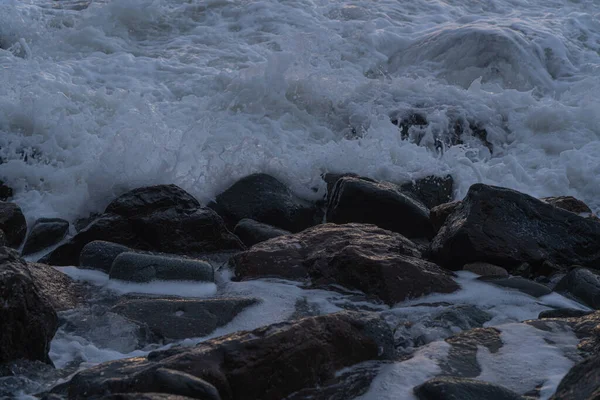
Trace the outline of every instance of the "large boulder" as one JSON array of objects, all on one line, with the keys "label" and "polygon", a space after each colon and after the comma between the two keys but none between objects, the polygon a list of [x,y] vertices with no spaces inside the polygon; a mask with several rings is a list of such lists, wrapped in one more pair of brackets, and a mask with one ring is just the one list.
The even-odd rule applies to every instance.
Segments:
[{"label": "large boulder", "polygon": [[455,201],[446,203],[433,207],[430,211],[430,219],[434,228],[435,232],[438,232],[445,223],[448,217],[461,205],[462,201]]},{"label": "large boulder", "polygon": [[477,279],[497,286],[518,290],[533,297],[542,297],[553,292],[547,287],[539,283],[518,276],[512,277],[484,276]]},{"label": "large boulder", "polygon": [[247,251],[234,255],[229,262],[234,266],[237,279],[243,280],[264,277],[277,277],[286,279],[311,281],[313,285],[340,285],[352,289],[358,289],[369,295],[375,296],[390,305],[401,301],[435,292],[447,293],[455,291],[458,287],[451,275],[432,263],[419,259],[419,252],[416,246],[402,235],[381,229],[372,225],[358,224],[323,224],[293,235],[282,236],[257,244]]},{"label": "large boulder", "polygon": [[196,209],[201,207],[200,203],[191,195],[176,185],[169,184],[167,185],[158,185],[138,188],[127,192],[113,200],[105,209],[105,213],[110,213],[128,217],[139,215],[146,215],[158,210],[174,208],[181,209]]},{"label": "large boulder", "polygon": [[188,299],[160,298],[137,298],[129,299],[125,298],[112,308],[111,311],[122,315],[131,320],[146,324],[155,334],[165,338],[179,340],[188,338],[205,336],[211,333],[217,328],[225,325],[234,319],[236,315],[257,302],[258,300],[251,298]]},{"label": "large boulder", "polygon": [[246,218],[239,221],[235,227],[233,233],[240,238],[240,239],[245,245],[249,247],[272,238],[285,235],[292,233],[291,232],[268,225],[251,219]]},{"label": "large boulder", "polygon": [[6,247],[0,247],[0,300],[3,304],[0,308],[0,364],[19,359],[39,360],[45,362],[50,362],[48,355],[49,345],[58,327],[57,314],[48,301],[39,291],[27,265],[19,256],[17,252]]},{"label": "large boulder", "polygon": [[109,273],[113,263],[117,256],[123,253],[132,251],[132,249],[126,246],[105,241],[98,240],[90,242],[84,246],[79,255],[79,266],[84,268],[100,270]]},{"label": "large boulder", "polygon": [[82,303],[86,292],[83,285],[75,281],[65,274],[48,265],[37,263],[29,263],[28,267],[34,282],[42,295],[44,295],[52,307],[57,311],[62,311],[75,308]]},{"label": "large boulder", "polygon": [[261,173],[247,176],[239,180],[225,191],[216,197],[215,201],[207,206],[216,211],[226,222],[231,229],[242,219],[248,218],[292,232],[298,232],[322,222],[322,211],[314,203],[304,200],[295,194],[286,186],[274,177]]},{"label": "large boulder", "polygon": [[447,175],[442,177],[434,176],[429,176],[401,185],[401,191],[412,194],[426,206],[430,209],[432,208],[452,201],[453,197],[453,191],[454,181],[451,175]]},{"label": "large boulder", "polygon": [[596,400],[600,398],[600,355],[596,355],[582,361],[574,366],[565,376],[560,383],[555,393],[550,400]]},{"label": "large boulder", "polygon": [[25,218],[20,208],[17,204],[8,202],[0,202],[0,230],[4,232],[6,245],[13,248],[16,248],[20,246],[25,238],[27,230],[27,226]]},{"label": "large boulder", "polygon": [[173,280],[214,282],[214,271],[212,265],[204,261],[193,259],[188,259],[148,254],[143,254],[131,252],[126,252],[118,255],[114,261],[109,274],[110,279],[115,279],[127,281],[144,283],[156,280]]},{"label": "large boulder", "polygon": [[571,294],[579,299],[587,305],[595,309],[600,309],[600,273],[584,268],[575,268],[562,278],[555,288],[555,291],[560,292],[566,292]]},{"label": "large boulder", "polygon": [[451,377],[436,377],[414,388],[414,393],[419,400],[516,400],[526,400],[524,397],[506,388],[493,384],[472,379]]},{"label": "large boulder", "polygon": [[215,386],[223,400],[280,400],[301,389],[315,386],[334,377],[337,371],[367,360],[389,359],[394,356],[392,332],[381,317],[373,313],[342,312],[263,327],[250,332],[239,332],[206,341],[194,347],[182,347],[151,353],[145,358],[139,357],[105,363],[80,372],[68,383],[54,389],[55,392],[67,393],[70,399],[84,399],[98,394],[154,392],[173,393],[171,384],[165,385],[160,373],[162,369],[185,372],[186,376],[199,378]]},{"label": "large boulder", "polygon": [[22,252],[23,255],[31,254],[40,251],[61,241],[66,235],[69,229],[69,222],[59,218],[39,218],[34,224],[25,242]]},{"label": "large boulder", "polygon": [[340,224],[353,222],[374,224],[381,228],[396,232],[410,238],[431,238],[434,234],[427,207],[412,197],[403,193],[394,184],[372,182],[353,177],[343,177],[336,183],[328,205],[327,216],[327,221]]},{"label": "large boulder", "polygon": [[432,260],[449,269],[460,269],[465,264],[480,261],[488,262],[505,268],[510,271],[527,262],[534,270],[540,270],[547,264],[558,266],[567,266],[575,264],[597,269],[600,264],[600,222],[585,218],[545,203],[528,195],[508,189],[480,184],[474,184],[469,190],[467,195],[458,208],[452,213],[431,244],[429,256]]}]

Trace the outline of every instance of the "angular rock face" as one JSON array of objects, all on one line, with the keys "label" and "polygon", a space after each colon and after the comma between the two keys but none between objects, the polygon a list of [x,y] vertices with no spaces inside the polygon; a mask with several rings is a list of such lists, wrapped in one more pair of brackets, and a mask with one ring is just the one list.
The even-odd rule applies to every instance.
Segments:
[{"label": "angular rock face", "polygon": [[93,241],[107,241],[127,246],[139,250],[151,250],[160,252],[190,255],[196,255],[201,253],[243,249],[244,245],[231,233],[227,230],[223,221],[213,210],[205,208],[194,208],[196,201],[182,190],[172,185],[137,189],[123,195],[106,208],[121,214],[105,213],[63,245],[59,247],[40,261],[53,265],[78,265],[80,253],[85,245]]},{"label": "angular rock face", "polygon": [[571,271],[559,282],[555,288],[555,291],[560,292],[566,292],[570,293],[581,300],[587,305],[595,309],[600,309],[600,273],[584,268],[576,268]]},{"label": "angular rock face", "polygon": [[276,179],[266,174],[253,174],[239,180],[224,192],[217,196],[216,201],[208,205],[218,213],[226,222],[231,229],[242,219],[247,218],[292,232],[298,232],[320,223],[322,218],[322,212],[316,205],[301,198],[293,193],[282,183]]},{"label": "angular rock face", "polygon": [[490,277],[490,276],[506,278],[509,276],[508,272],[504,268],[496,266],[492,264],[479,262],[475,263],[468,264],[463,267],[463,270],[467,271],[472,272],[481,276]]},{"label": "angular rock face", "polygon": [[279,400],[305,387],[313,387],[334,377],[336,372],[343,368],[368,360],[392,358],[394,353],[392,331],[379,316],[367,313],[342,312],[334,314],[267,326],[250,332],[240,332],[203,342],[193,348],[175,348],[161,352],[151,353],[146,359],[141,357],[105,363],[79,373],[68,383],[54,391],[68,393],[69,399],[82,399],[99,394],[153,392],[173,393],[173,387],[177,388],[181,385],[161,384],[161,369],[184,372],[189,376],[201,379],[215,386],[223,400]]},{"label": "angular rock face", "polygon": [[36,221],[27,237],[25,244],[22,251],[23,255],[31,254],[53,245],[61,241],[67,234],[69,227],[69,222],[59,218],[41,218]]},{"label": "angular rock face", "polygon": [[39,360],[45,362],[49,362],[48,354],[49,344],[57,329],[58,325],[57,315],[45,296],[41,295],[33,280],[27,264],[19,258],[17,252],[5,247],[0,247],[0,298],[3,304],[0,308],[0,364],[19,359]]},{"label": "angular rock face", "polygon": [[234,234],[239,237],[244,244],[249,247],[272,238],[290,234],[291,232],[274,227],[270,225],[261,223],[250,219],[243,219],[238,222],[234,229]]},{"label": "angular rock face", "polygon": [[551,398],[551,400],[597,400],[600,395],[600,355],[596,355],[585,360],[575,365],[562,380],[559,385],[556,392]]},{"label": "angular rock face", "polygon": [[448,203],[442,204],[432,208],[430,211],[430,219],[432,222],[435,232],[438,232],[445,223],[448,217],[461,205],[462,201],[456,201]]},{"label": "angular rock face", "polygon": [[219,327],[227,324],[246,308],[256,303],[257,299],[249,298],[188,299],[139,298],[141,299],[124,299],[110,310],[122,315],[131,320],[144,323],[156,334],[162,337],[176,340],[189,338],[206,336]]},{"label": "angular rock face", "polygon": [[25,238],[27,227],[25,218],[19,206],[14,203],[10,203],[0,202],[0,230],[4,232],[5,240],[7,246],[15,248],[19,247]]},{"label": "angular rock face", "polygon": [[578,214],[591,214],[592,212],[590,208],[583,202],[571,196],[560,196],[556,197],[549,197],[541,198],[540,200],[546,203],[565,210]]},{"label": "angular rock face", "polygon": [[447,268],[458,269],[465,264],[478,261],[489,262],[505,268],[510,271],[523,263],[529,263],[534,270],[541,269],[545,262],[560,266],[567,266],[575,264],[597,268],[600,263],[600,223],[552,206],[532,197],[512,190],[480,184],[474,184],[459,207],[453,212],[432,242],[428,256],[437,263]]},{"label": "angular rock face", "polygon": [[414,388],[414,392],[419,400],[516,400],[525,400],[525,398],[514,392],[503,387],[485,382],[470,379],[450,377],[439,377],[430,380]]},{"label": "angular rock face", "polygon": [[390,304],[434,292],[448,293],[457,290],[458,286],[449,274],[434,264],[418,259],[419,252],[414,244],[401,235],[378,228],[372,225],[358,224],[324,224],[309,229],[298,234],[283,236],[255,245],[249,250],[233,256],[230,262],[235,268],[236,278],[241,279],[250,279],[268,276],[300,280],[310,279],[314,285],[337,284],[373,295]]},{"label": "angular rock face", "polygon": [[385,229],[399,233],[410,238],[432,238],[434,233],[428,210],[425,206],[410,196],[402,193],[396,186],[391,184],[370,182],[359,178],[343,177],[336,183],[327,209],[327,221],[340,224],[353,222],[373,224]]},{"label": "angular rock face", "polygon": [[118,255],[114,261],[109,274],[110,279],[117,279],[126,281],[146,283],[155,280],[177,280],[214,282],[214,273],[212,265],[201,260],[187,259],[129,252],[125,252]]}]

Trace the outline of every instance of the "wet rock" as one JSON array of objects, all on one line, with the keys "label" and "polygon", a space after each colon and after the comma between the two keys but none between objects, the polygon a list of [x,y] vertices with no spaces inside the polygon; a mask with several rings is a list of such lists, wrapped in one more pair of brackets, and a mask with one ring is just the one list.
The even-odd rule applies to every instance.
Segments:
[{"label": "wet rock", "polygon": [[523,263],[528,263],[534,272],[542,269],[545,263],[552,265],[563,266],[576,264],[596,268],[600,265],[600,223],[552,206],[525,194],[508,189],[478,184],[474,184],[460,206],[453,212],[432,242],[428,256],[434,261],[449,269],[457,269],[468,263],[475,262],[488,262],[506,268],[509,272]]},{"label": "wet rock", "polygon": [[246,308],[256,303],[258,299],[248,298],[187,299],[137,298],[139,299],[124,299],[112,308],[113,312],[120,314],[131,320],[145,323],[153,332],[162,337],[178,340],[188,338],[205,336],[211,333],[216,329],[227,324]]},{"label": "wet rock", "polygon": [[74,223],[75,230],[78,232],[86,228],[87,227],[98,218],[103,214],[99,213],[93,212],[94,213],[90,213],[87,217],[78,218]]},{"label": "wet rock", "polygon": [[234,255],[230,262],[234,266],[236,277],[241,280],[258,278],[268,276],[296,280],[309,280],[316,286],[336,284],[347,288],[360,290],[369,295],[375,296],[388,304],[394,304],[408,298],[414,298],[433,292],[448,293],[457,290],[458,286],[449,274],[436,265],[417,258],[419,253],[414,244],[399,234],[383,230],[372,225],[356,224],[324,224],[306,230],[298,234],[278,237],[256,245],[247,251]]},{"label": "wet rock", "polygon": [[158,369],[181,371],[206,381],[216,387],[223,400],[253,400],[259,398],[265,400],[278,400],[307,387],[313,387],[335,377],[336,371],[364,361],[393,357],[393,344],[391,330],[379,316],[367,313],[342,312],[333,314],[272,325],[249,332],[239,332],[206,341],[194,347],[174,348],[164,351],[151,353],[146,359],[140,357],[105,363],[80,372],[67,384],[54,390],[67,393],[70,399],[81,399],[98,394],[153,392],[165,392],[156,378]]},{"label": "wet rock", "polygon": [[273,177],[265,174],[252,174],[239,180],[224,192],[217,196],[215,201],[207,206],[216,211],[226,222],[231,229],[242,219],[247,218],[292,232],[298,232],[322,222],[322,211],[316,205],[297,196],[285,185]]},{"label": "wet rock", "polygon": [[429,209],[452,201],[453,197],[453,189],[454,181],[451,175],[447,175],[443,177],[430,176],[402,185],[401,190],[407,193],[411,193]]},{"label": "wet rock", "polygon": [[600,273],[584,268],[575,268],[569,272],[566,276],[562,278],[556,286],[555,291],[564,293],[566,292],[571,294],[582,301],[585,304],[594,309],[600,309]]},{"label": "wet rock", "polygon": [[477,328],[464,332],[462,332],[445,340],[451,345],[447,359],[440,363],[443,375],[473,378],[479,376],[482,371],[477,359],[478,346],[484,346],[492,353],[496,353],[503,345],[500,335],[500,331],[494,328]]},{"label": "wet rock", "polygon": [[592,313],[592,311],[588,311],[576,309],[563,308],[559,309],[555,309],[543,311],[539,314],[538,319],[548,318],[565,318],[580,317],[588,315]]},{"label": "wet rock", "polygon": [[326,182],[327,190],[326,202],[329,202],[335,186],[339,179],[346,177],[351,177],[367,181],[368,182],[376,183],[379,181],[353,173],[326,173],[322,175],[323,180]]},{"label": "wet rock", "polygon": [[7,246],[15,248],[19,247],[25,238],[27,230],[27,226],[25,218],[19,206],[14,203],[0,202],[0,230],[4,232],[5,240]]},{"label": "wet rock", "polygon": [[3,231],[0,228],[0,246],[6,246],[6,237]]},{"label": "wet rock", "polygon": [[206,381],[192,375],[183,372],[162,368],[160,368],[155,371],[154,376],[161,389],[169,393],[197,398],[204,400],[221,400],[220,396],[216,388]]},{"label": "wet rock", "polygon": [[121,393],[117,394],[112,394],[104,396],[98,398],[98,400],[184,400],[199,399],[204,400],[204,397],[189,397],[170,394],[160,393]]},{"label": "wet rock", "polygon": [[393,116],[391,119],[392,124],[397,125],[401,130],[401,140],[407,140],[410,135],[410,131],[412,127],[416,127],[421,129],[428,124],[426,117],[418,113],[411,113],[402,117],[398,116]]},{"label": "wet rock", "polygon": [[41,294],[45,296],[53,308],[57,311],[61,311],[71,309],[76,307],[82,303],[86,291],[82,285],[74,281],[65,274],[48,265],[37,263],[29,263],[28,266],[34,281]]},{"label": "wet rock", "polygon": [[65,378],[71,373],[68,371],[57,369],[50,365],[39,361],[34,361],[21,359],[8,363],[0,364],[0,398],[4,400],[19,398],[17,394],[22,393],[38,393],[48,389],[59,379]]},{"label": "wet rock", "polygon": [[571,196],[560,196],[556,197],[549,197],[541,198],[540,200],[546,203],[565,210],[578,214],[591,214],[592,212],[590,208],[583,202]]},{"label": "wet rock", "polygon": [[561,381],[555,393],[550,400],[597,400],[600,395],[600,355],[596,355],[582,361],[574,366]]},{"label": "wet rock", "polygon": [[37,252],[53,245],[61,241],[67,234],[69,227],[69,222],[59,218],[39,218],[34,224],[27,238],[22,251],[23,256]]},{"label": "wet rock", "polygon": [[79,256],[79,266],[81,267],[100,270],[109,273],[113,263],[117,256],[123,253],[132,251],[132,249],[126,246],[114,243],[103,241],[92,241],[84,246]]},{"label": "wet rock", "polygon": [[289,234],[289,231],[284,230],[246,218],[239,221],[234,229],[234,234],[239,237],[244,244],[249,247],[272,238]]},{"label": "wet rock", "polygon": [[448,203],[442,204],[438,206],[433,207],[430,211],[430,219],[434,228],[435,232],[438,232],[445,223],[447,219],[458,207],[461,203],[461,201],[456,201]]},{"label": "wet rock", "polygon": [[8,362],[19,359],[38,360],[45,362],[50,362],[48,355],[49,345],[58,327],[57,316],[51,305],[36,286],[27,264],[19,257],[17,252],[6,247],[0,247],[0,294],[3,304],[0,308],[0,363]]},{"label": "wet rock", "polygon": [[144,254],[129,252],[118,254],[114,261],[109,274],[110,279],[116,279],[134,282],[149,282],[155,280],[175,280],[214,282],[214,273],[212,265],[204,261],[199,260],[179,258],[148,254]]},{"label": "wet rock", "polygon": [[414,393],[419,400],[522,400],[526,400],[522,396],[512,391],[500,386],[478,380],[452,377],[436,377],[414,388]]},{"label": "wet rock", "polygon": [[200,203],[191,195],[176,185],[171,184],[167,185],[160,185],[138,188],[125,193],[114,200],[106,207],[105,213],[115,214],[127,217],[150,214],[155,211],[174,208],[184,210],[196,209],[201,207]]},{"label": "wet rock", "polygon": [[553,292],[548,287],[530,280],[520,277],[509,277],[505,278],[484,276],[477,279],[497,286],[515,289],[521,292],[529,295],[533,297],[539,297],[547,295]]},{"label": "wet rock", "polygon": [[340,224],[353,222],[374,224],[384,229],[399,233],[410,238],[432,238],[434,233],[432,225],[429,219],[429,211],[425,206],[411,197],[403,193],[394,185],[386,183],[376,183],[350,177],[346,177],[339,180],[336,184],[329,203],[327,213],[327,221]]},{"label": "wet rock", "polygon": [[0,181],[0,201],[6,201],[13,196],[13,189],[7,185],[1,180]]},{"label": "wet rock", "polygon": [[475,274],[486,277],[498,277],[507,278],[509,275],[507,271],[503,268],[489,263],[477,262],[478,263],[473,263],[463,266],[463,270],[475,273]]}]

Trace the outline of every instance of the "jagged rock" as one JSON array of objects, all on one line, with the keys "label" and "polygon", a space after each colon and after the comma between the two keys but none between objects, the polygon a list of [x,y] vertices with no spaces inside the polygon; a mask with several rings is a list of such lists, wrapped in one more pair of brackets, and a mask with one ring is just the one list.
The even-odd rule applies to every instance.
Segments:
[{"label": "jagged rock", "polygon": [[17,252],[6,247],[0,247],[0,297],[3,303],[0,309],[0,363],[21,359],[38,360],[46,362],[50,362],[48,355],[49,345],[58,327],[58,322],[56,313],[49,302],[39,291],[33,279],[28,266],[19,256]]},{"label": "jagged rock", "polygon": [[27,230],[27,226],[25,218],[19,206],[14,203],[6,202],[0,202],[0,228],[4,233],[5,239],[7,246],[15,248],[19,247],[25,238]]},{"label": "jagged rock", "polygon": [[146,215],[159,210],[174,208],[184,210],[193,210],[201,207],[200,203],[191,195],[176,185],[170,184],[166,185],[158,185],[138,188],[127,192],[113,200],[105,209],[105,213],[120,215],[126,217],[130,217],[138,215]]},{"label": "jagged rock", "polygon": [[69,227],[69,222],[59,218],[39,218],[34,224],[25,242],[22,252],[23,255],[31,254],[40,251],[61,241],[67,234]]},{"label": "jagged rock", "polygon": [[0,181],[0,201],[6,201],[13,196],[13,189],[7,185],[1,180]]},{"label": "jagged rock", "polygon": [[272,325],[249,332],[239,332],[206,341],[194,347],[174,348],[165,351],[150,353],[146,359],[139,357],[105,363],[80,372],[68,383],[55,388],[52,392],[68,394],[70,399],[83,399],[99,394],[153,392],[168,392],[173,389],[161,386],[160,369],[180,371],[205,381],[216,387],[223,400],[279,400],[304,388],[313,387],[334,377],[340,369],[368,360],[393,358],[393,342],[391,330],[378,315],[366,313],[342,312],[333,314]]},{"label": "jagged rock", "polygon": [[65,274],[48,265],[37,263],[30,263],[28,264],[31,275],[40,293],[44,295],[52,306],[57,312],[74,308],[81,304],[85,295],[85,291],[82,285],[74,281]]},{"label": "jagged rock", "polygon": [[100,270],[109,273],[113,263],[117,256],[123,253],[132,251],[132,249],[126,246],[105,241],[98,241],[100,240],[90,242],[84,246],[79,256],[79,266],[81,267]]},{"label": "jagged rock", "polygon": [[236,315],[258,301],[252,298],[186,299],[141,298],[135,299],[124,299],[112,308],[113,312],[123,315],[131,320],[144,323],[156,334],[166,338],[178,340],[195,337],[202,337],[211,333],[217,328],[225,325],[234,319]]},{"label": "jagged rock", "polygon": [[414,393],[419,400],[516,400],[525,400],[525,397],[503,387],[489,383],[470,379],[451,377],[436,377],[414,388]]},{"label": "jagged rock", "polygon": [[236,277],[243,280],[268,276],[296,280],[311,280],[313,284],[318,286],[335,284],[362,291],[367,294],[375,296],[389,304],[435,292],[448,293],[457,290],[458,286],[449,274],[436,265],[417,258],[420,254],[415,245],[401,235],[369,225],[361,224],[323,224],[293,235],[282,236],[257,244],[247,251],[234,255],[229,262],[234,266]]},{"label": "jagged rock", "polygon": [[109,274],[110,279],[116,279],[135,282],[149,282],[155,280],[178,280],[214,282],[214,271],[212,265],[204,261],[199,260],[170,257],[159,255],[145,254],[130,252],[126,252],[118,255],[114,261]]},{"label": "jagged rock", "polygon": [[497,266],[492,264],[481,262],[474,263],[468,264],[463,267],[463,270],[467,271],[472,272],[481,276],[488,277],[498,277],[507,278],[509,275],[506,269]]},{"label": "jagged rock", "polygon": [[239,237],[244,244],[249,247],[272,238],[290,234],[291,232],[274,227],[270,225],[261,223],[250,219],[243,219],[238,222],[234,229],[234,234]]},{"label": "jagged rock", "polygon": [[430,211],[430,219],[434,228],[435,232],[438,232],[445,223],[448,217],[461,205],[462,201],[454,201],[437,206],[433,207]]},{"label": "jagged rock", "polygon": [[544,272],[545,262],[551,265],[566,266],[575,264],[597,268],[600,263],[600,223],[552,206],[525,194],[508,189],[479,184],[474,184],[469,190],[467,195],[458,208],[453,212],[432,242],[428,255],[432,260],[449,269],[458,269],[468,263],[480,261],[487,262],[506,268],[509,272],[523,263],[528,263],[533,271]]},{"label": "jagged rock", "polygon": [[578,298],[587,305],[595,309],[600,309],[600,273],[584,268],[575,268],[569,272],[566,276],[562,278],[556,286],[554,291],[561,292],[567,292]]},{"label": "jagged rock", "polygon": [[252,174],[239,180],[224,192],[217,196],[215,201],[207,206],[216,211],[226,222],[231,229],[242,219],[247,218],[292,232],[298,232],[322,222],[322,211],[316,205],[297,196],[285,185],[273,177],[266,174]]},{"label": "jagged rock", "polygon": [[557,197],[549,197],[541,198],[540,200],[546,203],[550,204],[554,206],[577,214],[591,214],[592,212],[590,208],[583,202],[571,196],[559,196]]},{"label": "jagged rock", "polygon": [[538,319],[550,318],[565,318],[580,317],[588,315],[594,311],[588,311],[576,309],[562,308],[560,309],[555,309],[543,311],[539,314]]},{"label": "jagged rock", "polygon": [[370,182],[359,178],[343,177],[336,183],[327,209],[327,221],[340,224],[353,222],[373,224],[385,229],[400,233],[408,238],[432,238],[434,233],[432,225],[429,219],[429,211],[425,206],[410,196],[402,193],[396,186],[391,184]]},{"label": "jagged rock", "polygon": [[520,277],[508,277],[504,278],[500,277],[494,277],[484,276],[477,279],[494,285],[514,289],[534,297],[539,297],[547,295],[553,292],[548,287],[530,280]]},{"label": "jagged rock", "polygon": [[453,197],[453,191],[454,181],[451,175],[447,175],[443,177],[433,176],[428,176],[403,185],[401,187],[402,192],[412,193],[419,200],[429,209],[452,201]]},{"label": "jagged rock", "polygon": [[565,376],[560,383],[555,393],[550,400],[597,400],[600,396],[600,355],[596,355],[582,361],[574,366]]}]

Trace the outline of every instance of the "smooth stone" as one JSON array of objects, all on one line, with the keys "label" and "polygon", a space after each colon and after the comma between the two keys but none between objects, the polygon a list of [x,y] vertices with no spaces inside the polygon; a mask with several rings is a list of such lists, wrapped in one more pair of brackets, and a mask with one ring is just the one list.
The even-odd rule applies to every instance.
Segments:
[{"label": "smooth stone", "polygon": [[586,268],[575,268],[559,281],[555,288],[555,291],[560,292],[568,292],[579,299],[591,308],[600,309],[600,273]]},{"label": "smooth stone", "polygon": [[82,250],[79,257],[79,266],[86,268],[100,270],[109,273],[113,263],[117,256],[123,253],[133,251],[132,249],[126,246],[114,243],[103,241],[92,241],[85,245]]},{"label": "smooth stone", "polygon": [[34,224],[29,234],[26,239],[22,252],[23,255],[26,255],[38,252],[59,242],[65,237],[69,229],[69,222],[63,219],[57,218],[39,218]]},{"label": "smooth stone", "polygon": [[497,277],[508,278],[509,274],[504,268],[492,264],[479,262],[477,263],[473,263],[463,266],[463,270],[471,272],[484,277]]},{"label": "smooth stone", "polygon": [[276,237],[291,234],[291,232],[266,224],[250,219],[246,218],[239,221],[235,227],[233,233],[240,238],[240,239],[246,246],[250,247],[256,244],[270,239]]},{"label": "smooth stone", "polygon": [[201,207],[200,203],[191,195],[178,186],[171,184],[136,188],[121,195],[112,201],[105,209],[105,213],[115,214],[127,217],[139,215],[146,215],[155,211],[172,208],[185,209],[196,209]]},{"label": "smooth stone", "polygon": [[195,281],[214,282],[214,273],[212,265],[204,261],[191,259],[178,258],[129,252],[125,252],[118,255],[114,261],[109,274],[110,279],[115,279],[134,282],[139,282],[143,283],[155,280],[172,280]]},{"label": "smooth stone", "polygon": [[482,276],[477,279],[497,286],[515,289],[521,292],[529,295],[533,297],[540,297],[552,293],[552,290],[543,285],[521,277],[513,277],[503,278]]},{"label": "smooth stone", "polygon": [[542,311],[538,316],[539,319],[548,318],[565,318],[580,317],[588,315],[594,312],[592,311],[581,310],[577,309],[562,308],[560,309],[554,309]]},{"label": "smooth stone", "polygon": [[17,204],[8,202],[0,202],[0,230],[4,232],[5,242],[7,246],[14,248],[18,248],[22,243],[25,238],[27,230],[27,226],[25,218],[20,208]]},{"label": "smooth stone", "polygon": [[452,377],[437,377],[415,387],[413,391],[416,396],[419,400],[526,400],[524,397],[508,389],[498,385],[472,379]]}]

